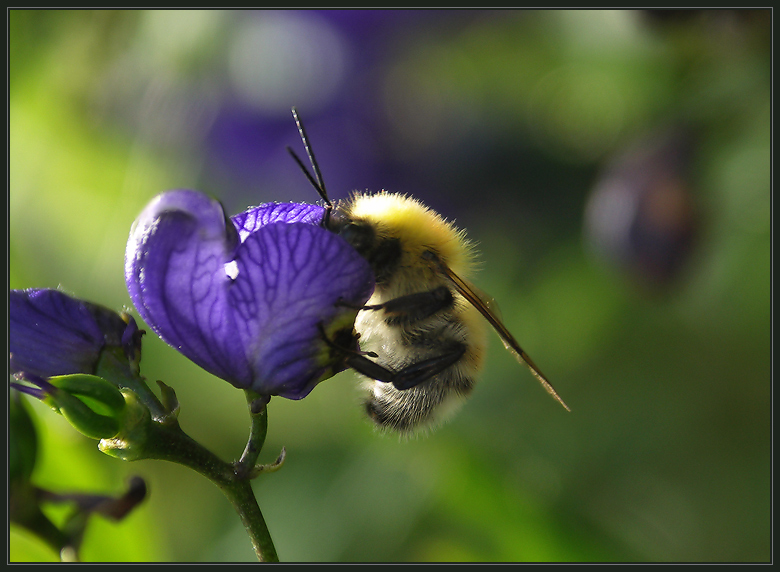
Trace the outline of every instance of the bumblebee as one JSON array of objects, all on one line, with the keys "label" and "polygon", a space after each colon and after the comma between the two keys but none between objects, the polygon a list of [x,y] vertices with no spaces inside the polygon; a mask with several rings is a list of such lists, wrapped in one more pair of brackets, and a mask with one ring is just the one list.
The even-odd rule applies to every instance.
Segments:
[{"label": "bumblebee", "polygon": [[376,286],[372,296],[359,312],[354,327],[361,351],[346,351],[346,364],[364,377],[367,394],[364,407],[369,416],[379,427],[407,434],[436,426],[458,407],[471,392],[484,362],[486,346],[486,323],[493,327],[509,351],[527,367],[549,393],[569,411],[569,408],[491,308],[492,301],[466,280],[473,268],[476,251],[464,232],[413,197],[384,191],[372,194],[354,193],[347,199],[334,204],[329,198],[302,122],[293,108],[293,114],[313,170],[313,176],[293,151],[287,148],[324,201],[326,211],[321,224],[326,229],[342,237],[369,262],[375,276]]}]

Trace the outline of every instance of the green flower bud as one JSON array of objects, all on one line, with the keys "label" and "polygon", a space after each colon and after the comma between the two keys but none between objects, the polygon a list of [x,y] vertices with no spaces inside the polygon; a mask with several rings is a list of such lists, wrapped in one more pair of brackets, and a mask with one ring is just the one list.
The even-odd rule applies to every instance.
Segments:
[{"label": "green flower bud", "polygon": [[98,439],[114,437],[119,432],[125,413],[125,397],[117,387],[102,378],[87,374],[76,374],[52,377],[48,380],[28,374],[23,379],[38,387],[32,387],[16,383],[10,384],[15,388],[38,398],[61,414],[79,431],[87,437]]},{"label": "green flower bud", "polygon": [[48,379],[53,386],[71,395],[86,398],[97,407],[103,407],[111,414],[120,414],[125,407],[125,397],[115,385],[98,376],[87,374],[71,374],[73,375],[57,376]]},{"label": "green flower bud", "polygon": [[96,412],[85,403],[74,396],[65,392],[58,391],[44,400],[64,416],[73,427],[86,436],[95,439],[100,439],[116,435],[119,431],[119,424],[116,419]]},{"label": "green flower bud", "polygon": [[125,406],[122,417],[122,421],[119,432],[104,438],[100,441],[98,448],[107,455],[128,461],[146,458],[146,442],[149,437],[149,428],[151,424],[151,415],[148,408],[138,398],[135,393],[124,389],[123,394],[125,401]]}]

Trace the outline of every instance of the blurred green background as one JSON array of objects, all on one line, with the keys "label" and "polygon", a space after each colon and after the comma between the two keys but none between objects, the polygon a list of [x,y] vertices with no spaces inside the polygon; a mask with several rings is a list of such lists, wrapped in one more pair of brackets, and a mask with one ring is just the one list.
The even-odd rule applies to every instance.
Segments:
[{"label": "blurred green background", "polygon": [[[255,481],[257,495],[282,561],[646,561],[769,562],[771,555],[770,142],[771,12],[767,10],[686,12],[606,11],[258,11],[9,11],[9,288],[52,287],[119,310],[130,305],[122,277],[125,242],[133,220],[154,195],[170,188],[191,187],[219,196],[231,214],[266,201],[315,201],[316,195],[283,148],[300,145],[289,107],[299,107],[332,197],[340,198],[353,189],[387,189],[413,194],[461,226],[480,244],[483,266],[474,282],[497,299],[505,322],[573,410],[567,414],[493,338],[482,382],[459,414],[435,433],[407,441],[375,433],[360,411],[358,384],[350,371],[328,380],[303,401],[271,400],[268,440],[260,460],[272,461],[284,445],[289,453],[283,469]],[[53,490],[120,493],[129,475],[141,474],[149,484],[149,498],[119,525],[95,518],[88,528],[82,555],[84,561],[254,561],[253,551],[234,511],[213,484],[183,468],[157,461],[126,463],[105,456],[57,415],[34,403],[42,444],[34,482]],[[176,388],[183,429],[227,460],[239,456],[249,430],[243,393],[198,369],[150,334],[144,340],[143,372]],[[11,527],[9,561],[57,560],[37,539]],[[636,146],[670,130],[684,132],[682,151],[643,156]]]}]

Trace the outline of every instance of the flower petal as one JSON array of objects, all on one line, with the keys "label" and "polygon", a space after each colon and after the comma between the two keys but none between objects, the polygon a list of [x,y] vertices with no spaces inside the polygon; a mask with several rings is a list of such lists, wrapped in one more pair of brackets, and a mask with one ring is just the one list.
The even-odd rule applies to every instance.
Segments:
[{"label": "flower petal", "polygon": [[[272,223],[251,234],[238,250],[237,257],[238,276],[230,292],[230,304],[240,317],[236,321],[242,342],[248,351],[254,379],[252,387],[256,392],[276,394],[293,399],[304,397],[320,381],[334,374],[329,348],[322,335],[322,331],[343,326],[352,330],[356,313],[353,308],[364,304],[372,293],[374,284],[369,264],[341,238],[317,226],[300,223]],[[340,299],[346,304],[336,305]]]},{"label": "flower petal", "polygon": [[307,395],[316,384],[344,368],[343,363],[322,335],[353,329],[357,308],[370,297],[374,284],[369,264],[344,240],[319,226],[324,207],[289,203],[262,205],[226,221],[222,205],[197,192],[178,190],[161,195],[146,208],[134,225],[126,255],[126,276],[130,295],[143,318],[161,338],[205,369],[239,387],[252,389],[258,393],[298,399]]},{"label": "flower petal", "polygon": [[75,373],[91,373],[104,343],[104,337],[92,314],[82,302],[59,291],[50,289],[27,289],[9,291],[9,349],[12,356],[11,368],[15,372],[25,371],[44,378],[56,375]]},{"label": "flower petal", "polygon": [[128,316],[127,322],[117,313],[102,306],[74,298],[60,291],[52,289],[30,289],[9,291],[9,349],[12,356],[10,369],[15,373],[24,372],[44,378],[75,373],[94,373],[101,352],[105,346],[125,346],[124,340],[135,341],[133,336],[137,329],[134,320]]},{"label": "flower petal", "polygon": [[251,381],[251,373],[242,346],[231,343],[236,324],[227,304],[227,288],[232,281],[225,270],[225,264],[231,261],[238,242],[234,226],[227,221],[220,203],[200,193],[186,190],[176,190],[159,195],[144,209],[132,229],[126,252],[125,271],[129,293],[140,315],[161,338],[203,368],[220,377],[245,386]]},{"label": "flower petal", "polygon": [[272,222],[282,222],[289,223],[298,222],[316,225],[321,222],[325,212],[325,208],[317,205],[298,203],[269,203],[251,208],[246,211],[230,217],[238,231],[242,241],[251,233]]}]

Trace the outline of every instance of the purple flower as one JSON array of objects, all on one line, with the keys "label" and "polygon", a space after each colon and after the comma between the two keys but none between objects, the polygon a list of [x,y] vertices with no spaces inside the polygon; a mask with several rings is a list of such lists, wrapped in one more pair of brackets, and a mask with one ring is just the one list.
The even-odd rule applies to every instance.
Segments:
[{"label": "purple flower", "polygon": [[133,318],[128,315],[122,316],[107,308],[71,297],[58,290],[48,289],[29,289],[9,291],[9,350],[11,355],[10,366],[13,373],[28,373],[42,378],[77,373],[94,373],[102,351],[107,347],[123,347],[128,357],[133,357],[140,341],[140,333]]},{"label": "purple flower", "polygon": [[597,254],[645,286],[660,287],[672,284],[688,263],[697,239],[700,224],[698,208],[689,173],[695,140],[690,133],[678,128],[643,136],[616,156],[598,179],[587,205],[585,223],[586,238]]},{"label": "purple flower", "polygon": [[250,389],[262,395],[277,395],[292,399],[304,398],[316,384],[344,369],[344,350],[356,348],[352,333],[356,311],[370,297],[375,283],[368,263],[341,238],[320,227],[324,207],[296,203],[264,204],[228,219],[219,202],[192,190],[175,190],[159,195],[147,206],[133,225],[127,247],[125,272],[129,294],[141,316],[161,338],[204,369],[239,388]]}]

